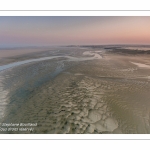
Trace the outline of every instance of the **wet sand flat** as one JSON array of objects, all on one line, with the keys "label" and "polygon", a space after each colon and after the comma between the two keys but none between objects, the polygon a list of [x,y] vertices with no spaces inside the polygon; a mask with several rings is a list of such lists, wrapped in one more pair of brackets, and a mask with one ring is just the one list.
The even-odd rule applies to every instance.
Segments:
[{"label": "wet sand flat", "polygon": [[[31,56],[31,58],[36,56],[38,54],[42,52],[42,53],[46,51],[48,51],[54,48],[44,48],[40,47],[42,48],[14,48],[4,49],[0,49],[0,65],[8,64],[14,62],[21,60],[24,58],[25,59],[29,59]],[[20,58],[19,60],[17,59]]]},{"label": "wet sand flat", "polygon": [[15,56],[25,54],[29,54],[30,53],[42,51],[42,49],[28,49],[16,50],[12,49],[14,50],[0,50],[0,58],[3,58]]},{"label": "wet sand flat", "polygon": [[[30,122],[38,124],[34,131],[16,132],[15,133],[34,133],[57,134],[67,134],[65,133],[75,134],[79,133],[84,134],[88,133],[91,134],[106,134],[104,133],[117,134],[132,133],[136,134],[143,133],[141,134],[150,133],[150,103],[149,99],[150,83],[150,72],[149,68],[144,68],[137,65],[134,63],[149,65],[150,63],[149,55],[141,54],[133,54],[125,55],[121,53],[110,52],[102,47],[97,47],[96,49],[91,46],[85,49],[82,47],[67,48],[55,53],[56,56],[64,55],[64,57],[60,57],[48,60],[39,61],[26,64],[19,66],[0,72],[1,87],[0,92],[4,94],[0,96],[1,102],[1,116],[0,121],[10,123],[28,123]],[[70,56],[71,60],[65,56]],[[15,132],[5,132],[8,133],[13,133]]]}]

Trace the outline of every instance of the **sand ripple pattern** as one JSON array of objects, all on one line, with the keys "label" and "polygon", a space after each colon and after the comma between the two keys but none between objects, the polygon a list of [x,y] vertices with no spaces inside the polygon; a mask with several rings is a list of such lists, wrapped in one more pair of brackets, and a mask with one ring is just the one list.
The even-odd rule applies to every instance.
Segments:
[{"label": "sand ripple pattern", "polygon": [[9,71],[3,76],[0,77],[1,82],[0,87],[0,92],[5,94],[1,96],[1,100],[9,98],[8,104],[5,110],[5,117],[3,118],[3,122],[11,122],[16,123],[20,122],[27,123],[31,122],[39,124],[32,133],[70,134],[83,133],[97,134],[98,133],[136,133],[150,133],[150,101],[149,99],[150,83],[149,77],[150,73],[149,69],[137,66],[138,65],[130,62],[137,62],[141,64],[150,64],[149,57],[144,56],[126,56],[103,53],[103,59],[95,59],[89,60],[92,55],[97,58],[96,54],[85,51],[84,55],[89,55],[89,59],[85,61],[67,61],[61,58],[52,60],[48,60],[24,65],[24,67],[16,68]]},{"label": "sand ripple pattern", "polygon": [[5,109],[7,105],[7,100],[8,92],[4,87],[3,79],[4,81],[5,77],[8,78],[10,77],[8,76],[3,76],[1,73],[0,75],[0,122],[1,122],[5,115],[4,112],[5,114]]}]

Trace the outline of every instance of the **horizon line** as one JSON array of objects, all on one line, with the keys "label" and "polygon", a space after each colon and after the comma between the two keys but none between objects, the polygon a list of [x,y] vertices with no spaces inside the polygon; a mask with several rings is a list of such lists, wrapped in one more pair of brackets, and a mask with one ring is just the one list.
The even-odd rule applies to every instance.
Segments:
[{"label": "horizon line", "polygon": [[61,45],[57,44],[55,45],[29,45],[19,46],[15,45],[9,46],[0,46],[0,51],[2,49],[6,49],[21,48],[38,48],[43,47],[48,48],[46,47],[59,46],[59,47],[63,46],[61,47],[68,46],[66,47],[71,46],[150,46],[150,44],[59,44]]}]

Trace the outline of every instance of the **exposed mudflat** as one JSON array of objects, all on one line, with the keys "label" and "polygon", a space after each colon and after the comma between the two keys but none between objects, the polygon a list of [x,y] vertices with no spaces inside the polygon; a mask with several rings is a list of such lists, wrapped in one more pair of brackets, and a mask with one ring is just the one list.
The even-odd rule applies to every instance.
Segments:
[{"label": "exposed mudflat", "polygon": [[[112,49],[110,51],[104,47],[98,47],[89,46],[85,47],[65,47],[37,54],[36,53],[36,58],[56,56],[55,58],[27,63],[9,68],[0,72],[0,123],[37,123],[37,127],[35,127],[33,132],[4,132],[7,133],[49,133],[53,134],[62,133],[88,133],[92,134],[105,133],[115,134],[128,133],[150,133],[150,95],[149,97],[150,85],[150,59],[149,54],[141,54],[137,53],[127,55],[119,49],[119,53]],[[34,54],[30,59],[35,59]]]}]

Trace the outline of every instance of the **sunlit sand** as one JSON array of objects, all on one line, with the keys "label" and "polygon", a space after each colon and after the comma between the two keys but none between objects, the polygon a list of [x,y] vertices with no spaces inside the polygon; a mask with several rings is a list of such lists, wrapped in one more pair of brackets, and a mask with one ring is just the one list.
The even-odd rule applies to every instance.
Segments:
[{"label": "sunlit sand", "polygon": [[148,65],[140,63],[130,62],[135,65],[136,65],[141,68],[146,68],[150,69],[150,65]]}]

